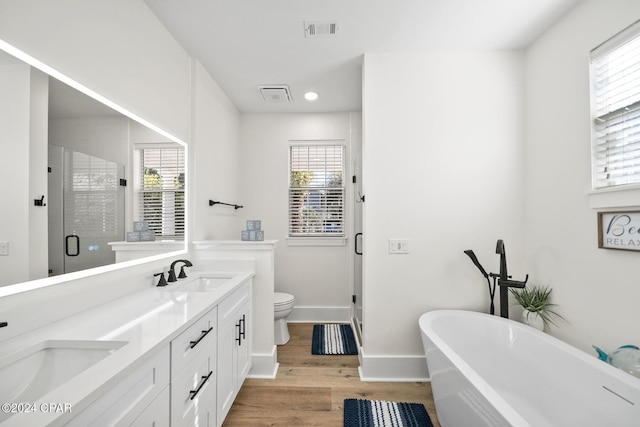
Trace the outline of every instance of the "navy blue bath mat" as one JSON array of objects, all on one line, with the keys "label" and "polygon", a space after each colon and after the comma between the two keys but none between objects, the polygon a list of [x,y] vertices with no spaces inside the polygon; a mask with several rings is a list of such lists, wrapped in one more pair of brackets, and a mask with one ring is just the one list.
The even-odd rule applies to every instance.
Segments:
[{"label": "navy blue bath mat", "polygon": [[356,399],[344,399],[344,427],[434,427],[424,405],[416,403],[402,403]]},{"label": "navy blue bath mat", "polygon": [[314,325],[312,343],[312,354],[317,355],[357,355],[358,352],[353,332],[350,325],[344,324],[325,324],[321,325]]}]

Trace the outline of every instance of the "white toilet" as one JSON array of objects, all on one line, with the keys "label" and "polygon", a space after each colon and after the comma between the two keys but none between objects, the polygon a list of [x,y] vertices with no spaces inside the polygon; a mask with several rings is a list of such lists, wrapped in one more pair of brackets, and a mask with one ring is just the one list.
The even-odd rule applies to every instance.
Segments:
[{"label": "white toilet", "polygon": [[284,345],[289,341],[290,337],[286,321],[286,317],[292,312],[294,305],[294,297],[292,294],[275,292],[274,295],[274,317],[275,321],[274,328],[275,345]]}]

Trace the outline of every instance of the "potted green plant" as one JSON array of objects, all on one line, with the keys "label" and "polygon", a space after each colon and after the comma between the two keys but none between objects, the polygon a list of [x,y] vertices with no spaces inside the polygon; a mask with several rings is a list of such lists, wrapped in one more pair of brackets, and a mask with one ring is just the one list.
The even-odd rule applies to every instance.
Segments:
[{"label": "potted green plant", "polygon": [[553,325],[558,326],[554,318],[556,317],[565,320],[562,316],[552,309],[556,304],[551,303],[550,300],[552,290],[549,286],[533,285],[520,289],[510,288],[510,291],[517,303],[523,307],[522,318],[522,322],[542,331],[546,327]]}]

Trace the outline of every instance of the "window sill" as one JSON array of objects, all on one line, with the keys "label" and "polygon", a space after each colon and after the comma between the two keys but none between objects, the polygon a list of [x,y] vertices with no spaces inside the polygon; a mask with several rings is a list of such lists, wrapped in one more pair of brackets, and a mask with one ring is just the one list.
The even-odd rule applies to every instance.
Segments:
[{"label": "window sill", "polygon": [[346,246],[347,242],[347,237],[288,237],[287,240],[287,246],[302,246],[327,247],[331,247]]},{"label": "window sill", "polygon": [[625,208],[640,207],[640,185],[630,185],[623,188],[608,188],[588,191],[589,204],[592,209]]}]

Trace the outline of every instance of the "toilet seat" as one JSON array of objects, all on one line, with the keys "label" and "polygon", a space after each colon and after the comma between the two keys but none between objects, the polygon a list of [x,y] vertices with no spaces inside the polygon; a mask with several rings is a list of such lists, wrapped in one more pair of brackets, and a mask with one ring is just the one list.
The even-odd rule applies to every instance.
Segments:
[{"label": "toilet seat", "polygon": [[294,296],[290,294],[286,293],[282,293],[276,292],[274,294],[274,308],[291,305],[294,301]]}]

